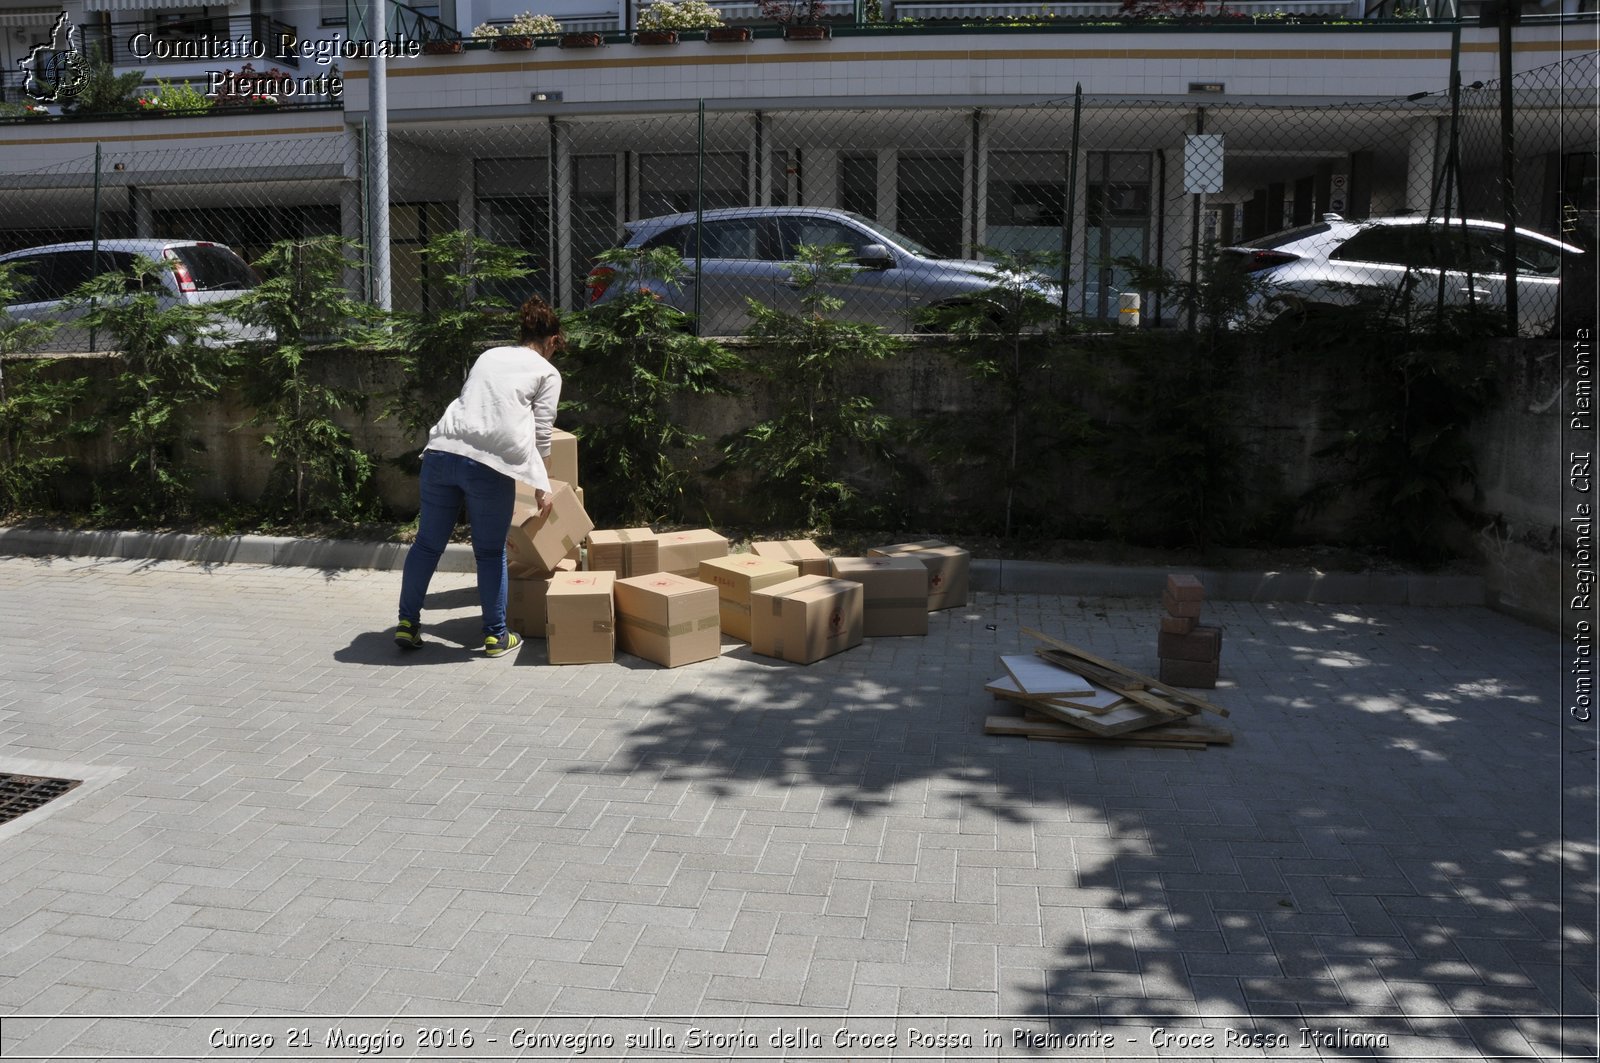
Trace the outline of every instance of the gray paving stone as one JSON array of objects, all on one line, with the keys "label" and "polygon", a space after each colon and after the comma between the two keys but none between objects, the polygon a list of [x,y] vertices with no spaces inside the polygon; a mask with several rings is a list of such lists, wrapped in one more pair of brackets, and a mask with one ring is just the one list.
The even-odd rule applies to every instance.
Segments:
[{"label": "gray paving stone", "polygon": [[[1454,1050],[1546,1044],[1540,1028],[1473,1034],[1454,1012],[1549,1012],[1553,994],[1593,1002],[1593,986],[1555,962],[1564,928],[1552,878],[1529,873],[1560,849],[1555,801],[1507,793],[1502,779],[1542,780],[1550,760],[1536,720],[1557,710],[1556,681],[1526,663],[1551,655],[1556,637],[1480,609],[1212,600],[1238,663],[1214,696],[1234,707],[1235,744],[1198,754],[1092,749],[981,735],[997,653],[1026,651],[1020,624],[1046,628],[1141,668],[1154,668],[1151,602],[977,593],[968,620],[936,613],[927,639],[881,640],[808,669],[770,667],[729,642],[721,659],[680,669],[547,668],[536,657],[492,669],[444,644],[431,661],[399,660],[382,640],[399,581],[393,573],[152,562],[0,559],[0,771],[16,749],[40,760],[118,765],[126,772],[49,817],[0,837],[0,958],[0,1009],[67,1011],[125,1003],[168,1014],[258,1006],[338,1012],[426,1007],[651,1015],[805,1009],[943,1015],[1037,1014],[1070,1005],[1120,1015],[1143,999],[1203,1017],[1273,1007],[1372,1009],[1405,1015],[1407,1036]],[[471,576],[443,572],[435,587],[440,630],[475,630]],[[42,616],[96,623],[95,652],[51,653]],[[237,615],[258,617],[279,635],[265,642],[236,630]],[[1304,596],[1353,594],[1325,580]]]}]

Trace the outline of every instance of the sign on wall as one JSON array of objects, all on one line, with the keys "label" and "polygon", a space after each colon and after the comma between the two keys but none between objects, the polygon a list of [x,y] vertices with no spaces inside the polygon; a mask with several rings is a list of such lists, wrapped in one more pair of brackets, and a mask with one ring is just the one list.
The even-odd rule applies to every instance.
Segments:
[{"label": "sign on wall", "polygon": [[1223,185],[1223,165],[1224,161],[1223,134],[1192,134],[1185,137],[1184,167],[1185,192],[1189,194],[1214,193],[1221,192]]}]

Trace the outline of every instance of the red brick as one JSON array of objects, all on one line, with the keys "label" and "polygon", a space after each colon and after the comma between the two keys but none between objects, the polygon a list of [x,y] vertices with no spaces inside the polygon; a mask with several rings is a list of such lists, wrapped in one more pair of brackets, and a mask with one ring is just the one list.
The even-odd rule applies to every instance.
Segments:
[{"label": "red brick", "polygon": [[1166,593],[1176,600],[1181,601],[1203,601],[1205,596],[1203,584],[1196,576],[1184,574],[1168,574],[1166,585]]},{"label": "red brick", "polygon": [[1163,592],[1161,600],[1167,614],[1178,617],[1196,618],[1201,615],[1203,600],[1182,600],[1174,599],[1170,594]]},{"label": "red brick", "polygon": [[1208,688],[1214,687],[1219,674],[1219,665],[1218,661],[1203,662],[1169,659],[1161,659],[1158,678],[1161,682],[1181,687]]},{"label": "red brick", "polygon": [[1162,616],[1160,622],[1160,631],[1166,633],[1187,634],[1198,625],[1198,617],[1179,617],[1168,614]]},{"label": "red brick", "polygon": [[1211,662],[1219,659],[1221,647],[1221,628],[1196,625],[1191,632],[1185,634],[1161,632],[1158,637],[1158,656],[1163,659],[1173,659],[1198,662]]}]

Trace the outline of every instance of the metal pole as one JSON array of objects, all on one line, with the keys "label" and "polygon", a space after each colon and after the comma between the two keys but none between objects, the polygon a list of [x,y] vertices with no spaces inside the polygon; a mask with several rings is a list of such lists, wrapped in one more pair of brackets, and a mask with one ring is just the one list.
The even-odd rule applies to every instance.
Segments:
[{"label": "metal pole", "polygon": [[[369,60],[371,132],[370,162],[372,182],[371,219],[372,244],[370,250],[373,273],[372,303],[384,311],[392,308],[389,198],[388,131],[386,64],[381,48],[374,48],[379,53]],[[370,0],[370,40],[375,43],[386,41],[386,0]]]},{"label": "metal pole", "polygon": [[[1198,286],[1198,275],[1201,250],[1201,215],[1203,211],[1203,193],[1194,193],[1192,206],[1190,261],[1189,281],[1190,285],[1190,307],[1188,316],[1187,329],[1192,332],[1198,325],[1197,316],[1199,299],[1195,297]],[[1205,125],[1205,107],[1197,107],[1196,135],[1204,134]],[[1268,231],[1273,231],[1274,225],[1270,218],[1267,225]]]},{"label": "metal pole", "polygon": [[553,115],[547,119],[546,151],[547,155],[547,248],[549,303],[556,306],[559,298],[559,268],[560,254],[559,241],[560,223],[558,213],[559,182],[557,132],[555,119]]},{"label": "metal pole", "polygon": [[1512,44],[1512,25],[1520,0],[1500,0],[1499,21],[1499,49],[1503,208],[1504,216],[1504,251],[1506,278],[1505,298],[1507,320],[1511,335],[1517,335],[1519,322],[1517,281],[1515,168],[1516,160],[1514,137]]},{"label": "metal pole", "polygon": [[705,103],[702,97],[698,102],[697,115],[697,160],[695,237],[694,292],[693,306],[696,335],[700,335],[702,303],[702,236],[704,204],[705,128]]},{"label": "metal pole", "polygon": [[1082,95],[1081,82],[1075,85],[1072,130],[1068,155],[1068,170],[1063,209],[1061,261],[1062,259],[1060,323],[1063,331],[1068,324],[1067,289],[1071,277],[1072,253],[1075,232],[1075,206]]},{"label": "metal pole", "polygon": [[[370,131],[368,119],[363,118],[361,125],[360,156],[359,162],[361,177],[360,240],[363,248],[372,248],[372,198],[370,152]],[[370,302],[373,297],[373,264],[371,255],[363,254],[361,271],[363,297]]]},{"label": "metal pole", "polygon": [[[95,145],[95,167],[93,191],[92,252],[92,261],[95,272],[99,272],[99,250],[101,226],[101,187],[102,145],[97,141]],[[96,330],[91,328],[89,338],[89,351],[97,351]]]}]

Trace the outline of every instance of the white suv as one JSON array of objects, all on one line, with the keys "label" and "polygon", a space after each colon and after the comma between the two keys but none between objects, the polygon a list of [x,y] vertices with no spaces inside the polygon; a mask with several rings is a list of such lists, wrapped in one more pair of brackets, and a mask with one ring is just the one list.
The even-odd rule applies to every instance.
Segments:
[{"label": "white suv", "polygon": [[[1415,310],[1423,313],[1438,305],[1503,310],[1507,302],[1508,271],[1505,266],[1505,226],[1500,222],[1411,216],[1379,217],[1356,223],[1328,213],[1321,222],[1284,231],[1221,250],[1223,261],[1252,274],[1253,288],[1246,317],[1260,322],[1373,299],[1406,296]],[[1544,336],[1556,326],[1562,269],[1582,249],[1520,227],[1515,236],[1518,333],[1527,336]]]},{"label": "white suv", "polygon": [[[85,311],[70,305],[69,295],[86,281],[106,273],[127,271],[140,256],[169,266],[161,274],[164,305],[216,303],[238,297],[257,286],[259,279],[253,268],[226,245],[199,241],[134,238],[67,242],[0,254],[0,263],[17,268],[21,282],[17,300],[4,308],[12,318],[63,323],[44,344],[49,350],[80,351],[91,349],[88,329],[69,324]],[[223,343],[258,338],[257,331],[225,319],[218,323],[216,340]],[[99,336],[96,345],[104,349],[108,338]]]}]

